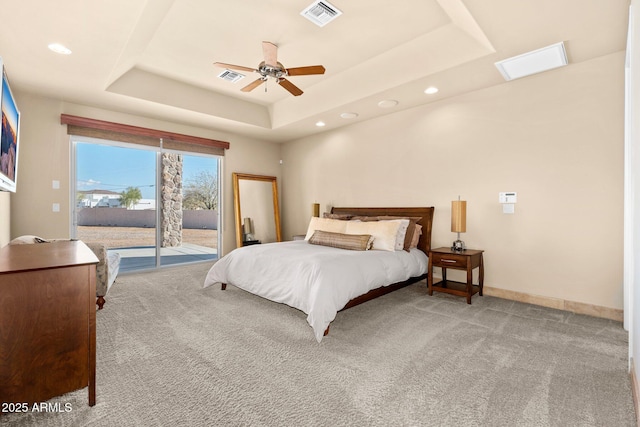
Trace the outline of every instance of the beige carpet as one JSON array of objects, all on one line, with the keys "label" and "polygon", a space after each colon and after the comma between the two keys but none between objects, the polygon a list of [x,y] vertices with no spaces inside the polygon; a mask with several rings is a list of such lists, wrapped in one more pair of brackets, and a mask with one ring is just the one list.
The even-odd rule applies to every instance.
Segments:
[{"label": "beige carpet", "polygon": [[427,296],[424,281],[339,314],[324,342],[317,344],[302,312],[264,300],[231,286],[226,290],[201,288],[208,265],[200,264],[120,277],[107,297],[105,309],[97,313],[97,406],[88,408],[86,389],[53,399],[51,403],[70,404],[71,412],[12,414],[0,417],[0,424],[35,426],[537,426],[632,426],[635,422],[630,383],[627,371],[627,335],[619,323],[488,297],[474,297],[471,307],[461,298],[440,294]]}]

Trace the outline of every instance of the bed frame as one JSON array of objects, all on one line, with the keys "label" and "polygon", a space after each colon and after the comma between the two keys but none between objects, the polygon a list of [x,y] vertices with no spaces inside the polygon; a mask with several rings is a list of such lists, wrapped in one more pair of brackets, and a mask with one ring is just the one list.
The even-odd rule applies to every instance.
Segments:
[{"label": "bed frame", "polygon": [[[434,207],[414,207],[402,208],[398,207],[366,208],[357,208],[333,207],[330,213],[337,214],[349,214],[357,216],[387,216],[410,217],[421,217],[422,233],[419,240],[418,249],[428,255],[431,247],[432,224],[433,220]],[[405,281],[384,286],[372,290],[349,301],[340,311],[342,311],[378,297],[402,288],[427,278],[427,273],[419,276],[410,278]],[[324,336],[328,335],[330,324],[325,331]],[[224,282],[221,286],[222,291],[226,289],[226,285]]]},{"label": "bed frame", "polygon": [[[431,247],[432,224],[433,220],[434,207],[415,207],[401,208],[397,207],[379,208],[355,208],[333,207],[330,213],[337,214],[349,214],[359,216],[390,216],[413,217],[421,217],[422,219],[419,223],[422,227],[422,234],[419,239],[418,248],[428,255]],[[378,297],[402,288],[427,278],[427,273],[420,276],[410,278],[405,281],[374,289],[349,301],[340,311],[353,307]],[[328,335],[330,324],[325,331],[324,336]]]}]

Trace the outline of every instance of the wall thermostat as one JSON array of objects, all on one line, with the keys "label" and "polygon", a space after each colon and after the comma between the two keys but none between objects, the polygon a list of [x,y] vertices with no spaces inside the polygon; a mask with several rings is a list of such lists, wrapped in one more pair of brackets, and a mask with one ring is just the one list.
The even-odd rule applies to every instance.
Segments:
[{"label": "wall thermostat", "polygon": [[511,204],[517,202],[517,193],[515,192],[500,192],[499,195],[499,202],[502,203],[507,203]]}]

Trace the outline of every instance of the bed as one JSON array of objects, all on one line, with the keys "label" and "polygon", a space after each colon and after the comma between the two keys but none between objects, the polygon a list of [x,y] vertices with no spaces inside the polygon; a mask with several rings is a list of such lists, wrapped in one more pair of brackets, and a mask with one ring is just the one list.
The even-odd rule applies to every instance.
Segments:
[{"label": "bed", "polygon": [[306,239],[241,247],[224,256],[213,265],[205,278],[204,287],[220,284],[222,290],[231,285],[275,302],[287,304],[304,312],[318,342],[328,334],[330,325],[338,312],[386,294],[426,278],[428,261],[427,256],[430,246],[434,207],[388,208],[345,208],[333,207],[331,215],[351,215],[361,217],[388,217],[419,218],[418,222],[423,228],[416,248],[409,250],[385,251],[375,250],[355,251],[311,244]]}]

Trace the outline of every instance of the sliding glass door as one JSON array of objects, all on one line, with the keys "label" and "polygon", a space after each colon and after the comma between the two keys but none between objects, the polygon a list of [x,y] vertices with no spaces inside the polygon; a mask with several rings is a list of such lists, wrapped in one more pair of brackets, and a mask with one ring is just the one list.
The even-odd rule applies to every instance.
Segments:
[{"label": "sliding glass door", "polygon": [[101,242],[107,245],[108,250],[118,252],[121,256],[120,272],[124,272],[155,268],[165,265],[217,259],[218,241],[219,157],[163,151],[159,148],[74,137],[72,141],[73,145],[74,178],[72,232],[76,238],[89,242]]},{"label": "sliding glass door", "polygon": [[214,157],[170,152],[163,152],[161,161],[163,170],[160,188],[162,204],[160,235],[160,265],[209,260],[217,258],[218,238],[218,200],[219,195],[218,176],[218,159]]}]

